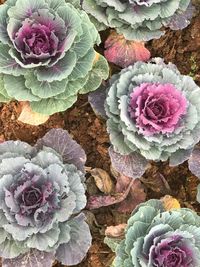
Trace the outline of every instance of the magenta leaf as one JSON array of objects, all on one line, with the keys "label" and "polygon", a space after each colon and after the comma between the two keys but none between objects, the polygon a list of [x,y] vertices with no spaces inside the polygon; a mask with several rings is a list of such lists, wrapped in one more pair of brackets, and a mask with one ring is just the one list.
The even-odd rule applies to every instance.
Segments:
[{"label": "magenta leaf", "polygon": [[113,146],[109,148],[109,153],[111,160],[113,166],[119,173],[132,178],[139,178],[144,174],[146,169],[148,165],[148,161],[142,156],[138,153],[134,152],[128,155],[122,155],[118,153],[113,150]]},{"label": "magenta leaf", "polygon": [[31,249],[30,251],[24,254],[12,259],[2,259],[2,267],[44,267],[51,267],[55,259],[54,254],[55,253],[49,252],[45,252],[34,249]]},{"label": "magenta leaf", "polygon": [[125,39],[123,35],[119,35],[114,31],[112,31],[105,43],[105,49],[104,54],[107,60],[123,68],[133,64],[138,61],[145,61],[149,60],[150,56],[151,56],[149,50],[145,48],[144,43],[142,42],[138,42],[127,40]]},{"label": "magenta leaf", "polygon": [[[117,208],[119,212],[126,213],[130,213],[134,210],[136,206],[145,201],[146,197],[146,192],[145,194],[144,188],[142,184],[139,179],[135,179],[133,183],[127,196],[122,202],[117,205]],[[120,193],[124,191],[130,183],[132,179],[123,175],[119,175],[118,179],[117,177],[116,192]]]},{"label": "magenta leaf", "polygon": [[193,174],[199,178],[200,178],[200,148],[198,147],[196,147],[191,154],[191,155],[188,161],[188,165],[189,169]]},{"label": "magenta leaf", "polygon": [[89,93],[88,100],[92,108],[96,114],[102,116],[100,117],[107,118],[104,106],[104,104],[106,97],[106,90],[105,86],[101,85],[96,91]]},{"label": "magenta leaf", "polygon": [[41,146],[46,146],[52,148],[62,156],[64,163],[73,164],[80,170],[84,172],[84,165],[86,161],[86,155],[84,151],[78,143],[72,139],[68,132],[65,130],[59,128],[57,129],[52,129],[42,138],[37,141],[36,147],[40,149],[43,147]]}]

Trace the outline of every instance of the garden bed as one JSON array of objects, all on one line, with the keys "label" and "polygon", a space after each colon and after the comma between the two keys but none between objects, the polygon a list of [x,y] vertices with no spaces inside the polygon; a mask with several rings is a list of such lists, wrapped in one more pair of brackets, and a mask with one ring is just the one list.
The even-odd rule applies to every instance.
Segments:
[{"label": "garden bed", "polygon": [[[72,136],[83,148],[87,155],[86,167],[100,168],[110,173],[110,161],[108,153],[109,139],[106,129],[105,121],[95,115],[88,101],[87,96],[80,96],[77,102],[70,109],[65,112],[53,115],[45,124],[38,126],[31,126],[17,121],[21,108],[17,102],[12,102],[8,104],[3,104],[0,108],[0,139],[4,140],[17,139],[33,144],[51,128],[62,128],[68,130]],[[200,12],[193,19],[191,24],[185,29],[181,31],[167,31],[165,35],[158,40],[154,40],[147,43],[147,46],[151,53],[152,57],[163,57],[166,62],[172,61],[178,68],[182,74],[191,75],[199,86],[200,84]],[[146,172],[142,179],[147,195],[147,199],[156,198],[160,198],[166,194],[170,194],[178,199],[183,207],[193,208],[200,213],[200,205],[196,201],[196,191],[198,180],[188,169],[187,162],[177,167],[170,168],[167,162],[165,163],[152,163],[150,168]],[[109,266],[113,260],[113,255],[109,248],[103,243],[105,226],[126,222],[127,216],[119,213],[115,211],[113,206],[109,207],[91,211],[86,211],[92,231],[93,239],[93,244],[89,251],[86,260],[76,266],[87,267],[100,267]],[[158,181],[158,188],[154,189],[153,182]],[[56,264],[57,267],[62,265]],[[161,180],[160,175],[163,176]]]}]

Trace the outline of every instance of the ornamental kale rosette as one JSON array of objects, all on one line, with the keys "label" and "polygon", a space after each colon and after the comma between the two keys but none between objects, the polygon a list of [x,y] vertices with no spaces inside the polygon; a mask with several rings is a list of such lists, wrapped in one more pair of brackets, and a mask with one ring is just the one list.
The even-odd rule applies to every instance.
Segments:
[{"label": "ornamental kale rosette", "polygon": [[189,209],[183,208],[166,211],[163,207],[162,202],[158,200],[151,200],[138,206],[128,221],[128,223],[125,235],[125,239],[122,241],[117,249],[117,256],[115,260],[115,267],[196,267],[200,266],[200,218],[196,213]]},{"label": "ornamental kale rosette", "polygon": [[[42,139],[38,140],[37,144],[33,147],[21,141],[8,141],[0,144],[0,228],[1,235],[0,240],[0,256],[14,261],[14,259],[19,260],[20,255],[28,253],[33,250],[37,250],[41,252],[53,253],[56,259],[66,265],[73,265],[79,263],[86,254],[91,244],[91,235],[83,214],[77,214],[86,206],[86,201],[83,170],[86,157],[84,152],[78,144],[72,140],[67,132],[61,129],[52,129]],[[33,265],[36,266],[48,266],[46,265]]]},{"label": "ornamental kale rosette", "polygon": [[173,64],[165,64],[159,57],[147,63],[138,62],[134,65],[122,70],[122,71],[111,79],[105,103],[106,112],[108,117],[107,124],[107,128],[110,135],[111,144],[113,145],[114,151],[122,155],[128,155],[137,152],[148,160],[163,161],[170,159],[170,165],[176,165],[186,160],[189,156],[195,144],[199,142],[200,138],[200,89],[194,82],[192,78],[181,74]]},{"label": "ornamental kale rosette", "polygon": [[32,109],[36,112],[50,115],[56,112],[64,111],[68,108],[76,101],[78,93],[85,93],[95,90],[101,83],[102,79],[106,79],[108,74],[108,68],[106,60],[101,56],[96,53],[93,47],[101,41],[95,26],[91,23],[87,14],[83,11],[74,8],[70,3],[66,3],[65,0],[40,0],[36,1],[24,0],[7,0],[0,8],[0,101],[6,101],[10,99],[15,99],[19,101],[30,101]]},{"label": "ornamental kale rosette", "polygon": [[[115,28],[119,33],[124,35],[126,39],[131,40],[147,41],[161,36],[165,33],[161,29],[163,26],[168,27],[174,30],[182,29],[188,26],[193,13],[193,8],[190,4],[191,0],[126,0],[128,1],[121,0],[82,0],[82,8],[89,14],[94,22],[100,30],[108,27]],[[76,2],[79,0],[73,0]]]}]

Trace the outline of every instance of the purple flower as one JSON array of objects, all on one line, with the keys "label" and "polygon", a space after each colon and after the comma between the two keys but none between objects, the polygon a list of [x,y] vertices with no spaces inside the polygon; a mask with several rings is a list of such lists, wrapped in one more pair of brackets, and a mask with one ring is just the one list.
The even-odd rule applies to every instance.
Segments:
[{"label": "purple flower", "polygon": [[143,83],[135,88],[133,92],[130,95],[130,103],[129,110],[131,118],[135,121],[136,125],[139,129],[139,132],[145,135],[150,135],[162,133],[163,134],[167,133],[171,133],[180,125],[181,117],[186,113],[187,105],[187,101],[180,90],[177,90],[173,84],[147,83]]}]

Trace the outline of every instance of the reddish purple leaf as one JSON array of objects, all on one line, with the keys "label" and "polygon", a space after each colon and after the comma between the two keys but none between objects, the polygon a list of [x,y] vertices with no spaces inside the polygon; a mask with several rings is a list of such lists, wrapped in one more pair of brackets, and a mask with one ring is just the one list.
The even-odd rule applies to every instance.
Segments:
[{"label": "reddish purple leaf", "polygon": [[51,267],[55,259],[54,254],[55,253],[49,252],[45,252],[34,249],[31,249],[30,251],[24,254],[12,259],[3,259],[2,262],[2,267],[34,267]]},{"label": "reddish purple leaf", "polygon": [[148,165],[148,161],[142,156],[139,154],[135,152],[132,153],[128,155],[122,155],[118,153],[113,150],[113,146],[109,148],[109,153],[111,160],[113,166],[119,173],[132,178],[139,178],[144,174],[146,169]]},{"label": "reddish purple leaf", "polygon": [[144,43],[142,42],[138,42],[126,40],[123,36],[118,34],[114,31],[112,31],[105,43],[105,49],[104,54],[107,60],[123,68],[133,64],[138,61],[145,61],[149,60],[150,56],[151,56],[149,50],[145,48]]},{"label": "reddish purple leaf", "polygon": [[58,129],[52,129],[48,132],[42,138],[37,140],[36,146],[39,150],[42,146],[46,146],[52,148],[62,156],[64,163],[73,164],[80,170],[84,172],[85,168],[84,165],[86,161],[86,155],[84,151],[78,143],[74,140],[71,137],[67,131],[60,128],[56,128]]},{"label": "reddish purple leaf", "polygon": [[[125,199],[120,203],[117,206],[118,211],[124,213],[130,213],[134,210],[136,206],[145,201],[146,197],[146,192],[145,194],[144,188],[142,184],[139,179],[135,179],[130,189],[129,193]],[[120,193],[124,191],[124,190],[130,183],[132,179],[123,175],[121,175],[117,178],[116,191],[116,192]]]},{"label": "reddish purple leaf", "polygon": [[114,195],[110,196],[112,195],[101,196],[97,195],[98,196],[93,196],[89,197],[87,205],[87,208],[91,210],[94,209],[100,208],[101,207],[113,205],[122,202],[128,196],[130,189],[132,186],[134,181],[132,178],[129,184],[125,190],[124,192],[118,193]]},{"label": "reddish purple leaf", "polygon": [[188,161],[188,165],[189,169],[193,174],[199,178],[200,178],[200,148],[198,147],[196,147],[193,151]]},{"label": "reddish purple leaf", "polygon": [[92,92],[90,92],[88,96],[88,100],[92,108],[96,114],[102,116],[100,117],[107,118],[104,106],[104,104],[106,97],[106,87],[103,85],[101,85],[96,91]]}]

